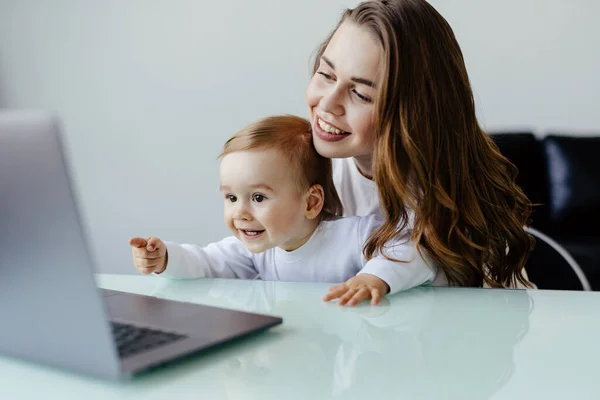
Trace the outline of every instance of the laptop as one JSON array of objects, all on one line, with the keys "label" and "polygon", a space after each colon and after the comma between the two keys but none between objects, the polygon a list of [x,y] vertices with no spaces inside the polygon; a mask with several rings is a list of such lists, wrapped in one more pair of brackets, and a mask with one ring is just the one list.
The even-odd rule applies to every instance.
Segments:
[{"label": "laptop", "polygon": [[80,220],[64,154],[58,120],[51,115],[42,112],[0,110],[0,317],[1,323],[0,354],[24,359],[106,379],[126,378],[193,353],[210,348],[282,323],[281,318],[174,301],[97,288],[94,276],[94,267]]}]

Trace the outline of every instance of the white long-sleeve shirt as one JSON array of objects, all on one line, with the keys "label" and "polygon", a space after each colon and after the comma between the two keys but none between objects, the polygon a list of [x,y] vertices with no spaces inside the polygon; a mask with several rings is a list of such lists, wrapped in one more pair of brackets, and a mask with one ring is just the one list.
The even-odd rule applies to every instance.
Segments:
[{"label": "white long-sleeve shirt", "polygon": [[354,158],[337,158],[332,160],[333,178],[335,186],[343,206],[344,211],[343,216],[364,216],[374,214],[382,215],[379,202],[378,189],[376,183],[362,175],[359,171],[355,163]]},{"label": "white long-sleeve shirt", "polygon": [[207,277],[276,280],[283,281],[340,283],[360,273],[367,273],[377,276],[388,284],[392,293],[433,282],[437,271],[433,266],[428,266],[420,257],[415,246],[400,240],[394,245],[386,247],[387,254],[395,259],[407,262],[403,263],[390,261],[382,257],[377,257],[367,261],[362,252],[365,242],[370,235],[383,221],[380,216],[375,214],[362,217],[351,217],[322,221],[308,241],[298,249],[289,252],[277,247],[273,248],[261,253],[252,253],[236,238],[232,236],[204,247],[196,245],[165,242],[168,254],[168,262],[166,270],[159,275],[172,278],[200,278]]},{"label": "white long-sleeve shirt", "polygon": [[[376,183],[362,175],[357,168],[354,158],[332,159],[333,176],[334,182],[344,209],[344,216],[349,216],[356,215],[361,216],[373,214],[382,214],[380,209],[378,189]],[[434,286],[448,286],[448,281],[446,276],[442,270],[437,267],[437,275],[432,284]],[[423,261],[430,265],[433,265],[433,261],[423,253]],[[525,286],[518,282],[515,289],[525,289]],[[407,248],[415,245],[411,241],[408,241],[404,244]],[[409,211],[409,225],[411,227],[413,214]],[[524,268],[522,273],[526,279],[529,279]]]}]

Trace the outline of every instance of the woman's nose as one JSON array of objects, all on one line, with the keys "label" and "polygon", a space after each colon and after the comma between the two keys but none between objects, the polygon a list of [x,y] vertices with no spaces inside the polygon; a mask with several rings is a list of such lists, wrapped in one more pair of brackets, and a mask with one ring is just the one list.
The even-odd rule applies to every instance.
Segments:
[{"label": "woman's nose", "polygon": [[322,111],[331,115],[340,116],[344,114],[344,108],[342,102],[342,94],[340,89],[336,87],[332,87],[324,93],[319,105]]}]

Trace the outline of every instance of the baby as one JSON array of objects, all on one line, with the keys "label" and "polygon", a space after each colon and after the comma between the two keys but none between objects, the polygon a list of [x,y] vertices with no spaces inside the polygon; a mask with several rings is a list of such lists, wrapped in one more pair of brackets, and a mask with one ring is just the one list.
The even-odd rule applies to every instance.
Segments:
[{"label": "baby", "polygon": [[425,262],[411,242],[399,240],[397,244],[386,248],[386,254],[367,260],[361,251],[371,233],[383,223],[382,217],[376,215],[341,218],[342,206],[333,183],[331,160],[320,156],[313,147],[310,122],[296,116],[275,116],[262,119],[248,126],[227,141],[220,156],[220,188],[224,201],[224,219],[233,236],[205,246],[164,242],[156,237],[130,238],[134,265],[138,271],[173,278],[230,278],[337,283],[323,299],[327,301],[337,298],[340,305],[354,305],[371,298],[371,304],[378,304],[382,296],[432,282],[437,270]]}]

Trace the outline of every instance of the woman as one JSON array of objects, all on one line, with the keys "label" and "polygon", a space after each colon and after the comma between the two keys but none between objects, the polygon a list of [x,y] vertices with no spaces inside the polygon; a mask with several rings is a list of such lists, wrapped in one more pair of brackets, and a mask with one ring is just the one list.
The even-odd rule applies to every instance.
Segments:
[{"label": "woman", "polygon": [[[336,185],[347,214],[358,216],[380,211],[386,219],[385,224],[373,233],[363,250],[367,259],[384,253],[384,245],[408,232],[422,253],[437,264],[441,272],[435,284],[481,287],[532,287],[523,268],[535,240],[523,230],[531,214],[531,203],[515,183],[516,169],[499,151],[477,122],[472,92],[461,51],[452,30],[444,18],[424,0],[373,0],[345,12],[335,29],[319,48],[314,67],[314,73],[306,92],[316,149],[324,156],[334,158]],[[360,289],[347,282],[334,288],[329,298],[363,300],[368,294],[353,298]]]}]

